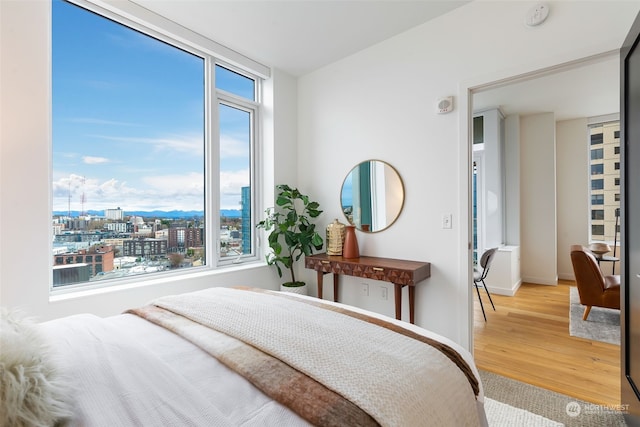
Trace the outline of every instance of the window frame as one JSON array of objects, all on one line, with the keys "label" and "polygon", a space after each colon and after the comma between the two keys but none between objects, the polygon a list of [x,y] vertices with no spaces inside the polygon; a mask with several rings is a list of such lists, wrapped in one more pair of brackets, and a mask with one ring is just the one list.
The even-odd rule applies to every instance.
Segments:
[{"label": "window frame", "polygon": [[[63,0],[97,15],[203,59],[204,63],[204,166],[204,177],[205,265],[182,270],[145,274],[143,281],[163,281],[205,272],[214,273],[218,270],[226,271],[233,265],[261,260],[258,234],[254,231],[263,198],[263,187],[257,178],[262,169],[259,165],[261,158],[262,135],[260,131],[262,116],[262,91],[264,80],[270,77],[270,68],[263,65],[164,18],[133,3],[123,2],[114,5],[94,2],[94,0]],[[219,256],[220,224],[220,174],[219,155],[220,143],[218,102],[223,99],[232,106],[240,105],[245,109],[249,103],[252,110],[251,146],[250,151],[251,218],[252,230],[250,254],[244,254],[239,259],[221,260]],[[127,286],[141,281],[141,276],[124,277],[97,281],[88,281],[53,287],[53,277],[56,255],[52,253],[49,259],[49,296],[103,288]],[[254,80],[255,100],[251,101],[215,88],[215,70],[216,64]],[[48,215],[52,215],[52,205]],[[50,138],[51,147],[54,141]]]},{"label": "window frame", "polygon": [[[257,180],[258,168],[261,114],[262,86],[261,81],[255,79],[255,87],[254,100],[250,100],[215,87],[215,114],[217,136],[216,140],[217,146],[217,151],[212,158],[219,154],[220,142],[219,105],[223,104],[249,113],[251,130],[250,137],[250,176],[249,183],[251,190],[251,204],[250,208],[252,229],[251,238],[251,254],[242,254],[238,257],[220,258],[220,234],[216,234],[215,243],[216,262],[218,266],[225,266],[258,260],[258,243],[256,227],[257,220],[257,209],[259,197]],[[220,184],[218,172],[215,199],[217,203],[216,211],[220,213],[220,199],[219,194]],[[239,72],[227,64],[218,61],[213,65],[220,65],[232,71]],[[216,229],[220,230],[220,214],[216,219],[218,223]],[[217,166],[219,172],[219,163]]]}]

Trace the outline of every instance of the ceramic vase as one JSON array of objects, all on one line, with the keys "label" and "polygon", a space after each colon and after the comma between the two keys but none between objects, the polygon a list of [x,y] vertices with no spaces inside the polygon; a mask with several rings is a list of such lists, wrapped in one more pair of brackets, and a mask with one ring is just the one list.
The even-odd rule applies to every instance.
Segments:
[{"label": "ceramic vase", "polygon": [[357,238],[355,231],[355,226],[351,225],[347,225],[345,228],[345,235],[343,249],[342,254],[343,258],[350,259],[359,257],[359,248]]}]

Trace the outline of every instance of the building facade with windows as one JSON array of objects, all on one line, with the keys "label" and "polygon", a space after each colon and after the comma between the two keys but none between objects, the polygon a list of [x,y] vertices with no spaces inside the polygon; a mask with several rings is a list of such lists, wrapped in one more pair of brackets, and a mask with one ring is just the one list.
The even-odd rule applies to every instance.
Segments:
[{"label": "building facade with windows", "polygon": [[590,162],[591,184],[591,240],[612,243],[619,240],[618,234],[620,225],[618,216],[620,204],[620,123],[616,121],[591,126],[590,131]]},{"label": "building facade with windows", "polygon": [[183,252],[189,248],[194,248],[203,246],[203,229],[198,227],[173,227],[168,230],[168,250],[171,252]]},{"label": "building facade with windows", "polygon": [[120,208],[119,207],[115,209],[105,209],[104,213],[106,220],[122,221],[124,217],[124,211]]},{"label": "building facade with windows", "polygon": [[69,280],[80,277],[83,278],[85,274],[72,273],[71,275],[63,273],[73,271],[70,269],[61,269],[60,266],[68,266],[77,264],[82,266],[82,270],[86,269],[90,278],[100,273],[114,270],[114,252],[112,246],[101,246],[95,247],[90,250],[83,249],[73,253],[58,254],[54,256],[53,261],[54,270],[58,270],[58,283],[54,282],[54,286],[70,283]]},{"label": "building facade with windows", "polygon": [[123,241],[123,256],[149,258],[164,257],[167,253],[167,240],[163,239],[143,238],[137,239],[128,239]]}]

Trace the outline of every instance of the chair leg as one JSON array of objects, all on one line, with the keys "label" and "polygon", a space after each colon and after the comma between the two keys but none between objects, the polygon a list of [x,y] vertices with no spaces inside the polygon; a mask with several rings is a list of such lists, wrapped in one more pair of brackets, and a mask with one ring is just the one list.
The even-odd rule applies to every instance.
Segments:
[{"label": "chair leg", "polygon": [[485,322],[487,321],[486,315],[484,309],[481,297],[480,298],[480,293],[477,285],[474,281],[474,285],[476,289],[478,297],[481,307],[483,315]]},{"label": "chair leg", "polygon": [[495,311],[495,307],[490,294],[486,285],[484,281],[484,279],[482,282],[485,290],[488,296],[494,311]]},{"label": "chair leg", "polygon": [[586,321],[591,309],[591,306],[586,306],[584,312],[583,316],[583,320]]}]

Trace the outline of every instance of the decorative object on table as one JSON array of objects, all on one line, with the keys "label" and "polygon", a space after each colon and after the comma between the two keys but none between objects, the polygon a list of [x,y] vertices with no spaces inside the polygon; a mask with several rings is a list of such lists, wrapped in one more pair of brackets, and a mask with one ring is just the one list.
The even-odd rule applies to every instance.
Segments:
[{"label": "decorative object on table", "polygon": [[605,254],[611,251],[611,249],[609,245],[605,243],[597,242],[589,245],[589,250],[594,253],[597,257],[601,257]]},{"label": "decorative object on table", "polygon": [[345,235],[345,224],[340,223],[336,218],[334,222],[328,225],[326,231],[327,251],[327,255],[337,256],[342,255],[344,241]]},{"label": "decorative object on table", "polygon": [[359,247],[356,234],[354,225],[346,225],[345,228],[345,235],[343,249],[342,254],[343,258],[349,259],[358,258],[359,256]]},{"label": "decorative object on table", "polygon": [[[290,291],[294,288],[307,287],[304,282],[296,280],[294,265],[303,255],[311,255],[314,249],[318,250],[322,249],[324,243],[322,238],[317,232],[311,219],[318,217],[322,212],[319,208],[319,203],[310,200],[308,196],[303,194],[296,188],[281,184],[276,186],[277,193],[276,198],[276,207],[266,209],[266,218],[258,223],[256,227],[270,231],[268,238],[269,246],[273,250],[266,255],[267,264],[276,266],[279,276],[282,277],[283,273],[282,268],[288,269],[290,273],[290,280],[282,284],[281,289]],[[297,293],[302,293],[299,288]]]}]

